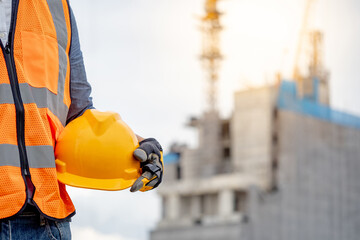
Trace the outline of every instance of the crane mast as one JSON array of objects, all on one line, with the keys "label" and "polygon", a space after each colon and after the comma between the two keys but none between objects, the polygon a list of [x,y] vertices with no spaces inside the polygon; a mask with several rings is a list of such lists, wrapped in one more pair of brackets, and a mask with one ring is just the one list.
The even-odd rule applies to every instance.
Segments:
[{"label": "crane mast", "polygon": [[202,25],[201,29],[203,33],[203,38],[202,53],[200,57],[204,68],[207,74],[208,83],[207,90],[207,107],[209,111],[217,111],[217,84],[219,76],[219,66],[222,59],[222,55],[220,49],[220,33],[222,29],[220,22],[220,13],[217,9],[217,4],[218,0],[206,0],[205,5],[205,15],[202,19]]},{"label": "crane mast", "polygon": [[[323,66],[322,55],[323,35],[320,31],[314,30],[309,28],[310,19],[312,15],[312,9],[316,0],[307,0],[304,14],[298,43],[295,55],[295,59],[293,73],[293,78],[297,83],[299,91],[299,95],[302,97],[306,97],[318,101],[323,104],[329,104],[329,96],[328,75]],[[308,64],[308,73],[302,73],[300,69],[301,64],[305,63],[305,60]]]},{"label": "crane mast", "polygon": [[303,51],[304,44],[308,35],[308,31],[309,31],[308,27],[309,23],[309,19],[311,15],[311,8],[314,3],[317,0],[307,0],[306,4],[300,32],[299,37],[299,39],[295,55],[294,67],[293,72],[293,78],[296,82],[301,80],[301,76],[299,64],[301,56],[304,50]]}]

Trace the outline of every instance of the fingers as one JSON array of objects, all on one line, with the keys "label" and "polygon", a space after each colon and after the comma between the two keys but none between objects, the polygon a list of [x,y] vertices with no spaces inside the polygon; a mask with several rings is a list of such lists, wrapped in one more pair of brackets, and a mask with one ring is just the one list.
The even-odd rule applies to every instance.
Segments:
[{"label": "fingers", "polygon": [[138,178],[132,186],[130,190],[131,192],[142,191],[144,192],[152,189],[157,184],[159,180],[156,175],[149,172],[145,172]]},{"label": "fingers", "polygon": [[152,188],[150,189],[154,188],[155,185],[159,182],[159,178],[156,177],[156,178],[152,180],[145,186],[150,187]]},{"label": "fingers", "polygon": [[145,186],[146,182],[146,178],[140,177],[139,177],[135,183],[133,185],[130,190],[132,192],[136,192],[143,188]]},{"label": "fingers", "polygon": [[135,192],[139,190],[145,186],[150,180],[152,176],[153,175],[149,172],[146,172],[142,174],[135,182],[132,186],[130,190],[131,192]]},{"label": "fingers", "polygon": [[132,186],[130,190],[131,192],[135,192],[139,190],[144,187],[145,183],[143,181],[145,178],[141,176],[135,181],[135,182]]}]

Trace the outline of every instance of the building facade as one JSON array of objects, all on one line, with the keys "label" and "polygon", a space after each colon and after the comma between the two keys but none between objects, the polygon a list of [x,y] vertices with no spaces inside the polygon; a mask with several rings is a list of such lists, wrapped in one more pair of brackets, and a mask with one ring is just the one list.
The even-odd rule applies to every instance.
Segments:
[{"label": "building facade", "polygon": [[166,169],[164,181],[158,190],[163,202],[163,210],[162,219],[151,233],[151,240],[179,239],[184,240],[240,239],[255,240],[342,239],[351,240],[360,235],[360,207],[360,167],[360,118],[331,109],[328,105],[328,92],[316,78],[311,79],[312,91],[302,94],[295,82],[283,81],[277,85],[236,92],[233,115],[228,119],[221,119],[216,111],[204,113],[201,118],[190,120],[189,125],[197,128],[199,136],[197,149],[180,148],[176,149],[165,157]]}]

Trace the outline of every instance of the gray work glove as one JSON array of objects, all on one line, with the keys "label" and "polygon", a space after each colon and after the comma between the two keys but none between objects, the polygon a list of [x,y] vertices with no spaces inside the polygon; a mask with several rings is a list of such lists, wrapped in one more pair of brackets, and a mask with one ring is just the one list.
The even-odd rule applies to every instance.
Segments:
[{"label": "gray work glove", "polygon": [[153,138],[147,138],[139,143],[140,146],[135,150],[133,154],[136,159],[140,161],[140,166],[142,170],[142,174],[135,182],[132,186],[130,190],[131,192],[135,192],[139,190],[144,192],[152,189],[157,187],[161,183],[162,179],[163,171],[163,162],[162,151],[163,151],[161,146],[157,140]]}]

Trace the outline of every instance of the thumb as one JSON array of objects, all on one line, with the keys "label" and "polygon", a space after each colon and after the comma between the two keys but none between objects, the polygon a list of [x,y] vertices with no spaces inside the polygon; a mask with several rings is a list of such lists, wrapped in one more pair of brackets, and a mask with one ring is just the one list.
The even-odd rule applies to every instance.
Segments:
[{"label": "thumb", "polygon": [[148,157],[146,152],[142,149],[141,148],[137,148],[134,152],[133,154],[136,159],[141,162],[145,162],[146,161]]}]

